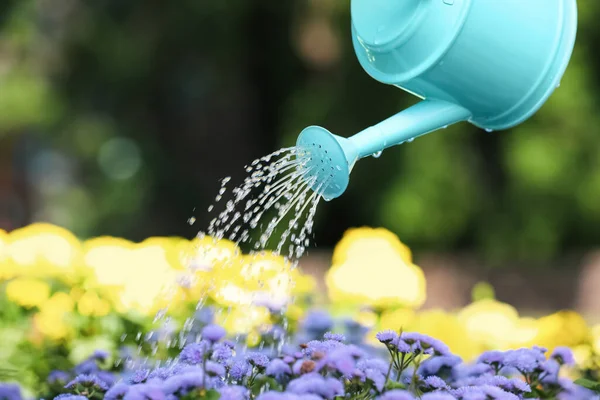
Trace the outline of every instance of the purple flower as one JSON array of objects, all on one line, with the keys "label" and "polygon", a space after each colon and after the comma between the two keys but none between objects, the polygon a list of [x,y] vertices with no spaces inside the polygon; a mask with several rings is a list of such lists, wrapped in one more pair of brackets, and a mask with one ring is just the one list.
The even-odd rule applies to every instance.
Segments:
[{"label": "purple flower", "polygon": [[266,368],[269,362],[269,358],[265,355],[257,352],[249,352],[246,356],[246,361],[251,365],[260,368]]},{"label": "purple flower", "polygon": [[129,378],[128,382],[131,384],[139,384],[144,382],[148,379],[150,372],[149,370],[145,369],[142,369],[135,371],[133,375]]},{"label": "purple flower", "polygon": [[226,344],[223,343],[219,343],[214,346],[213,351],[211,358],[215,361],[220,363],[224,363],[227,361],[233,356],[233,352],[231,348]]},{"label": "purple flower", "polygon": [[557,360],[559,364],[571,366],[575,364],[575,360],[572,351],[568,347],[564,347],[556,347],[552,353],[550,358]]},{"label": "purple flower", "polygon": [[383,330],[385,331],[378,332],[376,335],[377,340],[384,344],[390,344],[394,342],[398,337],[397,333],[391,330]]},{"label": "purple flower", "polygon": [[386,374],[390,364],[386,362],[381,359],[375,358],[371,358],[369,359],[363,359],[358,361],[356,366],[359,370],[364,372],[368,369],[373,369],[377,370],[383,374]]},{"label": "purple flower", "polygon": [[109,387],[113,385],[115,382],[115,377],[113,373],[106,371],[100,371],[96,373],[96,376],[101,380],[105,382]]},{"label": "purple flower", "polygon": [[513,378],[508,378],[504,376],[498,375],[486,375],[478,377],[469,379],[462,382],[463,385],[482,386],[493,386],[498,387],[508,392],[512,392],[527,393],[531,392],[530,386],[525,382],[519,379]]},{"label": "purple flower", "polygon": [[381,396],[378,397],[377,400],[415,400],[414,396],[408,392],[403,390],[390,390],[385,393]]},{"label": "purple flower", "polygon": [[451,370],[454,366],[458,365],[463,361],[460,357],[452,355],[448,355],[446,356],[437,356],[431,357],[426,360],[422,362],[418,369],[418,373],[426,377],[432,375],[438,375],[439,372],[443,370]]},{"label": "purple flower", "polygon": [[447,389],[448,387],[447,383],[444,380],[437,376],[432,375],[428,377],[423,380],[423,386],[425,387],[429,390],[438,390]]},{"label": "purple flower", "polygon": [[104,397],[105,400],[120,400],[124,398],[130,387],[130,386],[120,382],[118,383],[117,383],[109,389],[106,393]]},{"label": "purple flower", "polygon": [[123,400],[165,400],[166,396],[161,387],[155,384],[146,383],[135,385],[130,387],[128,391],[123,398]]},{"label": "purple flower", "polygon": [[490,365],[497,369],[501,368],[504,362],[505,353],[498,351],[486,351],[480,355],[477,361],[478,363],[482,363]]},{"label": "purple flower", "polygon": [[407,343],[399,337],[397,337],[392,343],[393,346],[396,351],[406,354],[411,353],[414,351],[413,347]]},{"label": "purple flower", "polygon": [[484,394],[485,394],[490,398],[504,400],[520,400],[520,397],[512,393],[507,392],[497,387],[493,386],[485,385],[480,386]]},{"label": "purple flower", "polygon": [[492,374],[494,369],[488,364],[478,362],[474,364],[458,364],[452,368],[452,375],[455,380],[458,380],[471,377],[475,377],[483,375]]},{"label": "purple flower", "polygon": [[228,386],[225,386],[219,389],[220,396],[220,400],[244,400],[249,397],[248,393],[248,389],[242,386],[232,385]]},{"label": "purple flower", "polygon": [[231,378],[237,381],[240,381],[245,378],[249,374],[250,370],[250,365],[245,361],[237,361],[232,364],[232,365],[229,370],[229,374]]},{"label": "purple flower", "polygon": [[340,347],[340,348],[333,350],[326,354],[324,358],[319,361],[317,365],[317,369],[320,370],[323,368],[329,368],[330,370],[334,370],[344,375],[348,376],[352,373],[355,368],[355,364],[354,354],[349,347]]},{"label": "purple flower", "polygon": [[266,375],[271,376],[277,379],[281,379],[283,376],[292,374],[292,371],[289,365],[280,359],[273,359],[269,364],[266,369]]},{"label": "purple flower", "polygon": [[333,325],[333,321],[331,317],[328,313],[324,311],[315,310],[308,313],[305,318],[302,325],[306,331],[320,336],[331,329]]},{"label": "purple flower", "polygon": [[443,393],[431,392],[433,393],[428,393],[424,394],[421,398],[421,400],[455,400],[457,399],[453,396],[447,393]]},{"label": "purple flower", "polygon": [[325,354],[335,349],[346,346],[344,344],[337,341],[332,340],[328,340],[322,341],[314,340],[307,343],[306,346],[303,350],[304,354],[308,356],[313,356],[314,353],[317,352]]},{"label": "purple flower", "polygon": [[289,392],[301,395],[308,394],[315,394],[327,399],[332,399],[337,396],[344,396],[344,386],[339,380],[332,378],[326,378],[317,373],[309,373],[291,381],[290,382],[287,389]]},{"label": "purple flower", "polygon": [[419,350],[426,354],[445,355],[450,354],[448,347],[442,342],[432,337],[425,335],[413,332],[404,332],[399,336],[402,340],[413,348],[413,350]]},{"label": "purple flower", "polygon": [[63,385],[70,380],[70,374],[64,371],[57,370],[53,370],[48,376],[47,381],[50,384],[61,384]]},{"label": "purple flower", "polygon": [[283,357],[283,361],[287,364],[292,364],[294,363],[296,359],[292,356],[287,356],[287,355]]},{"label": "purple flower", "polygon": [[386,380],[385,375],[378,370],[374,369],[368,369],[364,372],[365,378],[366,380],[372,382],[378,392],[382,392],[383,391]]},{"label": "purple flower", "polygon": [[102,350],[97,350],[92,354],[91,358],[99,361],[102,362],[106,361],[109,358],[110,354],[109,352]]},{"label": "purple flower", "polygon": [[105,391],[108,390],[108,384],[94,375],[80,375],[76,377],[76,378],[65,385],[65,388],[72,389],[80,385],[86,387],[93,388],[97,390],[101,390]]},{"label": "purple flower", "polygon": [[311,394],[299,395],[293,393],[285,392],[268,391],[261,394],[255,400],[322,400],[322,397],[315,395]]},{"label": "purple flower", "polygon": [[221,377],[225,376],[226,371],[224,366],[215,362],[209,361],[207,361],[205,367],[206,372],[208,376],[216,376]]},{"label": "purple flower", "polygon": [[201,332],[202,338],[214,343],[219,341],[226,336],[226,332],[224,328],[218,325],[212,324],[204,327]]},{"label": "purple flower", "polygon": [[340,342],[344,342],[346,339],[344,335],[342,334],[327,332],[326,334],[325,332],[324,339],[327,340],[336,341]]},{"label": "purple flower", "polygon": [[22,400],[21,390],[19,386],[15,384],[10,384],[0,383],[0,399],[5,400]]},{"label": "purple flower", "polygon": [[559,374],[560,366],[559,362],[555,359],[551,358],[541,363],[540,368],[542,372],[541,374],[541,379],[543,383],[554,384],[558,383]]},{"label": "purple flower", "polygon": [[[70,394],[61,394],[55,397],[54,396],[54,400],[88,400],[88,397],[80,395]],[[0,398],[2,399],[13,400],[17,398],[9,398],[1,397],[0,393]]]},{"label": "purple flower", "polygon": [[194,343],[186,345],[183,349],[180,354],[180,361],[193,365],[201,364],[210,349],[210,342],[203,340],[198,343]]},{"label": "purple flower", "polygon": [[211,307],[203,307],[198,310],[195,314],[195,321],[196,321],[203,325],[207,325],[213,323],[214,319],[214,309]]},{"label": "purple flower", "polygon": [[169,378],[164,382],[163,389],[165,394],[174,394],[185,395],[194,390],[199,389],[203,389],[205,381],[202,371],[197,371],[192,373],[191,372],[173,376],[174,377]]},{"label": "purple flower", "polygon": [[148,379],[157,379],[164,380],[172,376],[173,370],[172,368],[162,367],[160,368],[156,368],[155,370],[151,371],[148,377]]},{"label": "purple flower", "polygon": [[542,352],[534,349],[530,349],[522,348],[524,349],[512,350],[505,352],[504,357],[504,364],[505,366],[514,368],[524,374],[530,374],[540,367],[540,364],[545,361],[545,357]]},{"label": "purple flower", "polygon": [[89,375],[94,374],[99,371],[99,368],[97,363],[96,360],[92,359],[87,359],[89,360],[84,361],[76,366],[74,369],[75,374],[80,375]]}]

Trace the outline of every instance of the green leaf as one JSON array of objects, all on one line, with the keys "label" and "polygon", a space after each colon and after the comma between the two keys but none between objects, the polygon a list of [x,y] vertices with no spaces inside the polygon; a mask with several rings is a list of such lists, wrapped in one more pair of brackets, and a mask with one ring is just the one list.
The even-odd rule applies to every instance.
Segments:
[{"label": "green leaf", "polygon": [[581,378],[574,381],[574,383],[578,385],[597,392],[600,392],[600,383],[587,379]]},{"label": "green leaf", "polygon": [[386,385],[386,390],[403,389],[407,388],[406,387],[404,384],[389,380]]},{"label": "green leaf", "polygon": [[217,391],[213,389],[209,390],[208,390],[203,398],[207,400],[219,400],[220,396],[220,393]]}]

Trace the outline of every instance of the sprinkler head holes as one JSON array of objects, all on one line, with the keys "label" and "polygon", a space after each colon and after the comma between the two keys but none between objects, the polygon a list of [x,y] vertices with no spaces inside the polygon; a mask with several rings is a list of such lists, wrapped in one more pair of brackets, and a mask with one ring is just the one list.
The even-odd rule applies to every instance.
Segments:
[{"label": "sprinkler head holes", "polygon": [[347,188],[349,181],[350,167],[344,149],[335,136],[325,129],[317,126],[311,126],[302,131],[297,140],[298,159],[304,159],[303,166],[307,172],[307,179],[316,179],[311,188],[322,195],[326,201],[339,197]]}]

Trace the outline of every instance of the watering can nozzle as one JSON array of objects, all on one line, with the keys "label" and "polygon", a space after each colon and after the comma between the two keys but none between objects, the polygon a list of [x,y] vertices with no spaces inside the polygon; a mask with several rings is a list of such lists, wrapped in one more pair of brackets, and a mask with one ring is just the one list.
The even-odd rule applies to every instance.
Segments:
[{"label": "watering can nozzle", "polygon": [[348,139],[333,134],[323,127],[312,126],[303,130],[299,136],[297,142],[298,153],[297,157],[304,160],[303,166],[306,180],[310,182],[313,190],[321,194],[326,201],[339,197],[346,189],[348,185],[350,172],[354,163],[358,158],[357,153]]},{"label": "watering can nozzle", "polygon": [[340,196],[347,189],[350,173],[357,160],[380,152],[390,147],[401,144],[438,129],[458,122],[467,120],[471,115],[469,111],[459,105],[440,100],[426,99],[387,119],[348,138],[341,137],[333,134],[324,128],[316,126],[309,127],[302,131],[297,140],[298,158],[304,158],[305,178],[311,182],[311,187],[322,195],[327,201]]}]

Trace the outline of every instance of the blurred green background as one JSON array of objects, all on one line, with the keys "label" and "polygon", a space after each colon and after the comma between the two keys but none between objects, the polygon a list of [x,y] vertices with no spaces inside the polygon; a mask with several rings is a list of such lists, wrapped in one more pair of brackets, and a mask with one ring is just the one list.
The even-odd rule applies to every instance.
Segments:
[{"label": "blurred green background", "polygon": [[[212,202],[223,176],[244,177],[243,165],[282,146],[291,146],[304,126],[319,124],[343,136],[351,135],[413,104],[417,99],[397,89],[376,82],[363,72],[354,56],[350,35],[349,1],[324,0],[239,0],[217,1],[185,0],[2,0],[0,4],[0,227],[9,230],[40,220],[64,226],[83,238],[107,234],[138,240],[153,235],[181,235],[189,238],[208,224],[207,206]],[[348,193],[331,203],[322,204],[317,214],[316,243],[321,247],[332,247],[348,227],[366,225],[387,227],[417,251],[472,251],[490,264],[513,260],[543,262],[567,253],[582,252],[600,243],[600,170],[599,99],[600,1],[581,0],[579,37],[573,59],[560,88],[537,115],[515,130],[487,133],[464,123],[385,152],[381,158],[361,161],[355,168]],[[198,220],[192,227],[186,222],[192,215]]]}]

